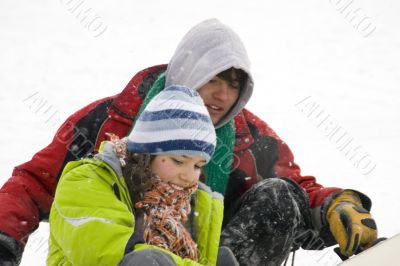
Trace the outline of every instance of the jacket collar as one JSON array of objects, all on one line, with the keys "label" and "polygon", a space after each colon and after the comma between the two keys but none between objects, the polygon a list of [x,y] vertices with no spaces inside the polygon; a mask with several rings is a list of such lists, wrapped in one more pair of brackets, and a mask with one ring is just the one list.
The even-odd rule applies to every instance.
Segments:
[{"label": "jacket collar", "polygon": [[131,121],[126,121],[129,123],[134,120],[138,112],[145,95],[152,84],[148,84],[145,82],[149,75],[154,75],[156,79],[160,73],[166,70],[167,65],[163,64],[147,68],[137,73],[129,82],[121,93],[117,95],[113,103],[110,107],[110,112],[114,111],[114,114]]},{"label": "jacket collar", "polygon": [[122,176],[122,171],[120,162],[113,149],[113,145],[112,142],[108,141],[104,141],[101,145],[99,153],[95,155],[95,158],[99,159],[103,161],[109,165],[115,172],[118,176]]},{"label": "jacket collar", "polygon": [[254,139],[252,136],[245,117],[243,111],[240,112],[240,113],[236,115],[234,120],[235,124],[235,142],[234,151],[237,152],[246,149],[252,144],[254,143]]}]

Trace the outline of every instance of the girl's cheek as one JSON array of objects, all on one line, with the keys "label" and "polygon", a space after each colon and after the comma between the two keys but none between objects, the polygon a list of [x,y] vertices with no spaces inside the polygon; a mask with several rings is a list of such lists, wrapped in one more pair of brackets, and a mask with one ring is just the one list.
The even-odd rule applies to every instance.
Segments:
[{"label": "girl's cheek", "polygon": [[177,167],[167,161],[163,162],[162,161],[160,169],[162,173],[164,176],[168,176],[173,175],[176,171],[176,169]]},{"label": "girl's cheek", "polygon": [[170,162],[169,164],[166,160],[162,160],[161,163],[161,167],[162,169],[167,171],[171,169],[171,167]]}]

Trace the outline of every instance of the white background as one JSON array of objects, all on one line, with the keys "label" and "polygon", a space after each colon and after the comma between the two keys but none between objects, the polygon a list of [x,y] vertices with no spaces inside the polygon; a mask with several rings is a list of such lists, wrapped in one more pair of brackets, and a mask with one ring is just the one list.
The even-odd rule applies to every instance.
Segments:
[{"label": "white background", "polygon": [[[29,160],[34,153],[49,143],[61,122],[79,108],[99,98],[119,93],[136,72],[151,65],[168,62],[177,44],[189,28],[206,18],[215,17],[231,27],[240,35],[248,50],[255,82],[255,91],[247,107],[268,123],[290,146],[304,174],[314,175],[323,185],[358,189],[371,197],[373,201],[372,212],[377,222],[380,236],[391,236],[400,232],[399,154],[400,144],[400,112],[399,91],[400,71],[399,2],[394,0],[371,1],[319,0],[305,1],[266,1],[262,0],[244,1],[161,1],[99,1],[87,0],[82,2],[81,8],[90,9],[89,15],[97,14],[96,25],[87,26],[88,20],[80,22],[79,12],[71,9],[78,0],[47,1],[1,0],[0,5],[0,116],[1,131],[0,146],[0,185],[8,179],[14,166]],[[323,128],[301,111],[296,104],[307,97],[318,103],[325,114],[347,132],[377,166],[368,176],[364,175],[362,169],[358,168],[326,137]],[[31,237],[24,254],[22,265],[44,265],[47,251],[48,224],[42,224],[39,230]],[[300,252],[296,254],[296,265],[335,265],[339,261],[332,251]],[[49,111],[45,114],[31,100],[34,95],[46,99]],[[367,37],[362,28],[368,26],[377,28]],[[106,30],[97,38],[95,26]],[[347,11],[340,12],[345,3],[350,3]],[[354,23],[365,18],[362,26]],[[350,9],[356,12],[346,17]]]}]

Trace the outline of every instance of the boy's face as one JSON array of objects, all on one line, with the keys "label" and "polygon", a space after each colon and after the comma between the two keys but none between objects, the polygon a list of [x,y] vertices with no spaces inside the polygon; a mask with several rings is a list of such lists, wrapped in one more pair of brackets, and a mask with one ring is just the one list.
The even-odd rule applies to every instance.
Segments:
[{"label": "boy's face", "polygon": [[229,112],[236,102],[240,94],[240,86],[239,82],[229,82],[216,76],[198,90],[198,92],[202,98],[207,108],[214,126]]},{"label": "boy's face", "polygon": [[164,155],[156,155],[151,164],[151,169],[154,174],[160,177],[164,182],[168,182],[185,188],[190,187],[197,183],[199,179],[201,173],[201,169],[206,163],[203,157],[197,156],[186,156]]}]

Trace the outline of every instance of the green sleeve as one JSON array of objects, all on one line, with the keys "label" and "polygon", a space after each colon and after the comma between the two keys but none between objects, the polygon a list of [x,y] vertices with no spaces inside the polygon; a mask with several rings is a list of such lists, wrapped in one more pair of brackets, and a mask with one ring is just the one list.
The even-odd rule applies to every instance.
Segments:
[{"label": "green sleeve", "polygon": [[212,217],[211,222],[212,226],[210,226],[209,233],[207,248],[208,250],[207,252],[210,264],[215,266],[216,262],[216,258],[218,257],[218,252],[219,248],[221,231],[223,218],[223,211],[224,207],[223,203],[220,199],[216,198],[212,198],[211,217]]},{"label": "green sleeve", "polygon": [[196,211],[195,220],[196,230],[196,241],[198,246],[199,256],[199,262],[204,265],[216,265],[218,253],[221,231],[223,216],[223,196],[217,192],[213,192],[207,187],[199,186],[196,197]]},{"label": "green sleeve", "polygon": [[117,265],[122,258],[128,241],[134,231],[134,217],[125,203],[121,202],[114,194],[112,189],[113,175],[107,168],[92,164],[82,164],[63,175],[58,185],[50,215],[50,241],[48,265],[59,264],[61,259],[75,265]]}]

